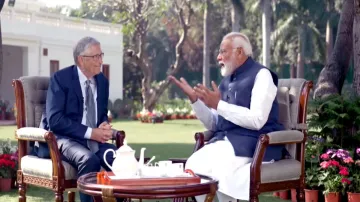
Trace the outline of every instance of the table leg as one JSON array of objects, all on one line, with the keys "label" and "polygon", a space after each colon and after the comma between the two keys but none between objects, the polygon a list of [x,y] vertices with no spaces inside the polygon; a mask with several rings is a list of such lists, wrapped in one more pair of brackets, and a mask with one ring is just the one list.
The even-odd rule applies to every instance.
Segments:
[{"label": "table leg", "polygon": [[210,193],[207,194],[205,200],[205,202],[213,202],[217,189],[217,185],[211,185],[210,189]]},{"label": "table leg", "polygon": [[114,197],[110,197],[102,196],[102,198],[103,202],[116,202],[116,199]]},{"label": "table leg", "polygon": [[113,190],[110,186],[110,188],[103,188],[102,191],[102,198],[103,202],[116,202],[116,200],[113,194]]},{"label": "table leg", "polygon": [[205,197],[205,202],[213,202],[215,195],[215,193],[211,193],[207,194],[206,199]]}]

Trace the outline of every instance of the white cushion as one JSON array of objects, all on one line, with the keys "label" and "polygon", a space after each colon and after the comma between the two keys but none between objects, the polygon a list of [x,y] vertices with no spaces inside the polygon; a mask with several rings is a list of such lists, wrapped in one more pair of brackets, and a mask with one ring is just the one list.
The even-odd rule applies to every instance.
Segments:
[{"label": "white cushion", "polygon": [[261,169],[261,183],[282,182],[282,181],[295,180],[299,179],[301,174],[301,164],[299,161],[292,159],[283,159],[285,160],[276,161],[273,163],[262,164]]},{"label": "white cushion", "polygon": [[[25,155],[21,160],[21,168],[24,175],[34,176],[43,178],[48,179],[52,179],[52,163],[51,159],[40,158],[36,156],[29,155]],[[64,161],[62,161],[63,167],[64,165],[65,174],[65,178],[66,180],[77,179],[77,172],[75,168],[73,167],[68,163]]]}]

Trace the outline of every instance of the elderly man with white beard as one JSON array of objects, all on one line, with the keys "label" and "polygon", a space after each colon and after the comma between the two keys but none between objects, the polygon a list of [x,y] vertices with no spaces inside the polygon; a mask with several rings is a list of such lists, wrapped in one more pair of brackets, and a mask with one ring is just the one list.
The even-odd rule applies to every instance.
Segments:
[{"label": "elderly man with white beard", "polygon": [[[217,59],[221,68],[221,73],[223,77],[219,87],[213,81],[211,90],[200,84],[192,88],[182,77],[179,81],[174,77],[170,75],[169,79],[182,89],[189,99],[198,119],[202,122],[206,129],[212,131],[214,134],[213,138],[208,142],[202,148],[191,155],[186,163],[186,168],[194,171],[195,173],[211,177],[220,181],[217,193],[218,200],[222,202],[236,201],[236,199],[245,200],[249,200],[250,172],[250,163],[254,154],[259,135],[275,131],[284,130],[284,128],[278,121],[278,104],[276,100],[278,78],[276,74],[267,68],[252,59],[252,47],[247,36],[241,33],[233,32],[223,37]],[[288,153],[283,145],[279,145],[267,147],[263,162],[271,162],[282,159]],[[205,195],[195,197],[197,201],[201,202],[205,200]]]}]

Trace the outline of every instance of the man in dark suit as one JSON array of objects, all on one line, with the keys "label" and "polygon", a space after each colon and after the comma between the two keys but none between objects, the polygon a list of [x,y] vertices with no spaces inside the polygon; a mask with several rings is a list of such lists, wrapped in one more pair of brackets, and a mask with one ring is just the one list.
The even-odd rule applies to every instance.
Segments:
[{"label": "man in dark suit", "polygon": [[[100,171],[101,166],[110,171],[104,162],[103,155],[106,150],[110,148],[116,150],[115,146],[106,142],[112,137],[112,132],[111,125],[108,125],[107,108],[109,93],[109,82],[101,71],[102,59],[104,55],[101,49],[100,43],[96,39],[89,37],[85,37],[80,40],[74,48],[73,53],[75,64],[58,71],[51,77],[47,94],[46,107],[46,119],[50,129],[56,134],[58,146],[64,160],[68,162],[78,170],[78,177],[87,173]],[[92,200],[91,196],[80,193],[80,198],[83,202]],[[109,153],[107,160],[111,166],[113,161],[113,157]]]}]

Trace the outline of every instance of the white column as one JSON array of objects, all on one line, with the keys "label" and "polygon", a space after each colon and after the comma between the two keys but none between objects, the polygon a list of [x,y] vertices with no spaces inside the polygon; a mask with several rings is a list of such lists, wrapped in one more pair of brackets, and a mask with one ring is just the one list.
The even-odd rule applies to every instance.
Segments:
[{"label": "white column", "polygon": [[39,75],[40,69],[41,71],[40,56],[40,48],[39,44],[35,45],[32,45],[28,47],[28,54],[27,62],[28,60],[27,70],[28,74],[27,75],[31,76],[35,76]]},{"label": "white column", "polygon": [[29,64],[28,59],[29,55],[28,54],[28,47],[22,47],[22,59],[23,63],[22,68],[22,76],[27,76],[28,74],[28,68]]}]

